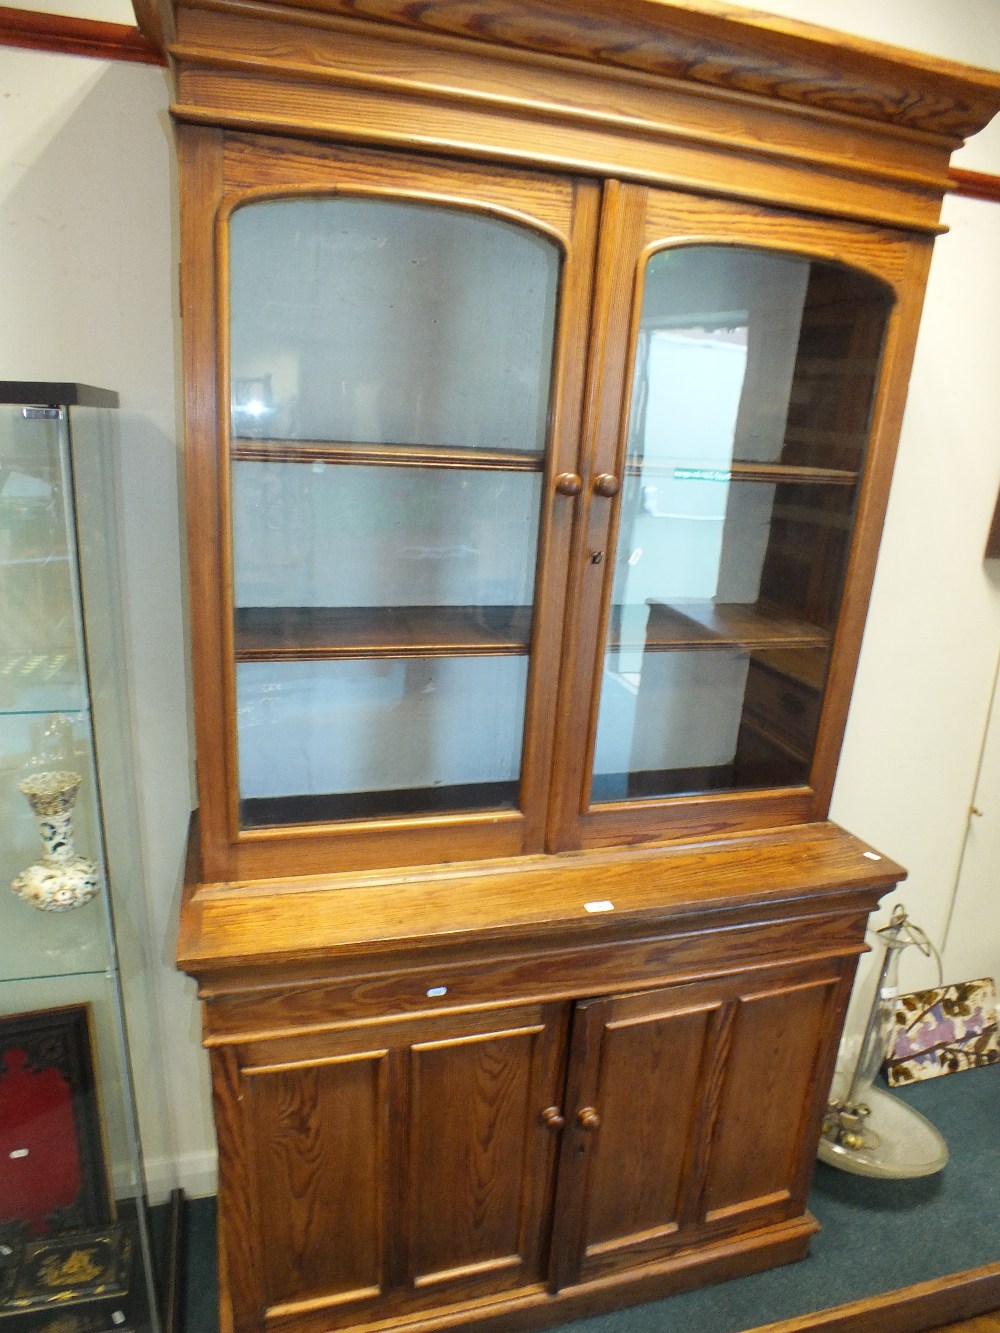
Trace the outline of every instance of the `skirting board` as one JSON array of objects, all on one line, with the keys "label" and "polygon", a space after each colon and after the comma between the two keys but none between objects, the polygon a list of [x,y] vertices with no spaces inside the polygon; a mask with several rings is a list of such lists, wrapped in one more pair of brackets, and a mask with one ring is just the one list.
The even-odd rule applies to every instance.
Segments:
[{"label": "skirting board", "polygon": [[999,1262],[794,1318],[759,1326],[748,1333],[874,1333],[923,1333],[949,1323],[970,1319],[1000,1309],[1000,1262]]},{"label": "skirting board", "polygon": [[154,1206],[168,1201],[174,1189],[180,1188],[188,1199],[215,1196],[218,1187],[217,1158],[215,1151],[205,1151],[185,1154],[175,1157],[144,1158],[146,1187],[149,1201]]}]

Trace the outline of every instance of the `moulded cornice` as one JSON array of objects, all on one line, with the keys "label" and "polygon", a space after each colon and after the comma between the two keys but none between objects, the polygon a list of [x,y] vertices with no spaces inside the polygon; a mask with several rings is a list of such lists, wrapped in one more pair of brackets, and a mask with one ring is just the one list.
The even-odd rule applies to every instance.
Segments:
[{"label": "moulded cornice", "polygon": [[[943,137],[957,143],[985,126],[1000,108],[1000,75],[713,0],[268,0],[264,3],[224,0],[161,0],[162,31],[172,31],[172,11],[184,7],[315,23],[326,16],[392,24],[431,34],[445,35],[663,77],[727,91],[735,91]],[[155,38],[150,0],[137,0],[137,10],[146,33]]]}]

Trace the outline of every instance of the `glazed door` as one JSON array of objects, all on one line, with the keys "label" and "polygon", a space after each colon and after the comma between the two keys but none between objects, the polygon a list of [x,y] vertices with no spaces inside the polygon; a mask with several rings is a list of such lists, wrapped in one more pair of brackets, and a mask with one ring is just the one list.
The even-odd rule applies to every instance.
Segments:
[{"label": "glazed door", "polygon": [[560,1159],[551,1281],[554,1289],[607,1276],[627,1268],[656,1261],[699,1241],[799,1217],[804,1209],[824,1095],[836,1043],[836,1020],[847,990],[839,967],[820,964],[582,1002],[576,1006],[570,1049],[564,1139]]},{"label": "glazed door", "polygon": [[224,1239],[237,1330],[283,1325],[292,1316],[315,1319],[326,1329],[543,1282],[557,1136],[551,1122],[563,1085],[566,1024],[564,1006],[522,1005],[479,1014],[399,1021],[305,1037],[277,1039],[215,1053],[217,1120],[220,1144],[222,1214],[233,1228]]},{"label": "glazed door", "polygon": [[223,600],[194,606],[198,655],[209,660],[229,725],[220,745],[201,746],[203,817],[210,857],[237,874],[332,863],[342,868],[540,850],[543,838],[569,537],[575,497],[582,376],[578,331],[587,324],[597,188],[572,182],[331,149],[294,147],[232,137],[225,141],[221,203],[215,216],[220,380],[225,396],[217,459],[194,448],[195,488],[219,489]]},{"label": "glazed door", "polygon": [[[891,444],[892,409],[880,395],[882,365],[909,353],[909,325],[894,310],[894,287],[924,251],[888,232],[628,187],[610,187],[606,193],[595,320],[608,334],[593,346],[584,506],[574,563],[575,655],[560,708],[565,779],[555,795],[553,845],[563,847],[632,840],[645,832],[696,834],[721,826],[764,825],[822,817],[835,764],[861,626],[842,594],[870,577]],[[854,540],[864,511],[867,547]]]}]

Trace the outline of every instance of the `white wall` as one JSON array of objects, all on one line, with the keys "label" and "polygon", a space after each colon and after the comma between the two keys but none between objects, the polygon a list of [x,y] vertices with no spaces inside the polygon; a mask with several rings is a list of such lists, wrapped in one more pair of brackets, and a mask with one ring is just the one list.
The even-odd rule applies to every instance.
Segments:
[{"label": "white wall", "polygon": [[[1000,379],[996,376],[997,341],[995,312],[1000,305],[1000,205],[952,198],[944,214],[951,228],[935,252],[859,672],[831,815],[908,867],[910,876],[890,902],[901,901],[943,952],[947,981],[981,975],[955,934],[946,941],[1000,644],[1000,579],[995,564],[983,562],[983,551],[1000,483]],[[900,978],[905,989],[936,983],[936,969],[911,949],[904,955]],[[989,940],[994,961],[987,974],[1000,976],[1000,920],[995,913],[981,922],[979,941]],[[978,823],[999,818],[995,810]]]},{"label": "white wall", "polygon": [[[909,877],[885,907],[901,901],[942,952],[946,981],[1000,974],[1000,914],[989,906],[994,874],[983,848],[1000,845],[1000,785],[988,775],[1000,766],[1000,720],[984,741],[1000,647],[1000,562],[983,562],[983,550],[1000,484],[1000,385],[996,312],[1000,307],[1000,204],[949,196],[942,212],[949,231],[936,242],[868,623],[830,816],[909,868]],[[957,60],[1000,70],[1000,9],[990,0],[769,0],[763,7],[775,13]],[[954,166],[1000,175],[1000,117],[954,156]],[[912,948],[903,955],[900,984],[905,988],[936,984],[937,968]],[[985,783],[966,856],[962,856],[982,751]]]},{"label": "white wall", "polygon": [[[123,512],[134,725],[151,936],[149,984],[156,992],[163,1030],[149,1039],[162,1042],[173,1141],[140,1084],[140,1111],[152,1175],[166,1180],[175,1152],[182,1182],[193,1194],[212,1187],[213,1142],[194,988],[171,965],[191,785],[178,483],[175,207],[165,74],[162,70],[0,48],[0,374],[4,378],[86,380],[121,391]],[[1000,308],[1000,205],[951,199],[945,212],[952,229],[936,253],[874,597],[834,804],[833,816],[911,868],[904,898],[916,919],[940,940],[952,905],[1000,639],[1000,578],[983,567],[981,552],[1000,478],[1000,382],[995,311]],[[776,11],[1000,68],[1000,9],[985,0],[773,0]],[[968,887],[969,867],[990,862],[969,854],[945,962],[955,978],[980,974],[997,955],[1000,930],[980,882]],[[964,151],[962,165],[1000,173],[1000,128]],[[122,21],[121,0],[92,0],[89,16]],[[1000,725],[995,724],[988,752],[995,791]],[[988,810],[975,833],[981,846],[997,818]]]},{"label": "white wall", "polygon": [[[169,1115],[164,1117],[158,1080],[143,1073],[137,1084],[147,1166],[154,1191],[171,1182],[178,1151],[187,1185],[211,1188],[214,1150],[193,985],[173,970],[172,952],[191,790],[178,490],[177,381],[173,161],[167,113],[168,89],[163,69],[0,48],[0,378],[81,381],[117,389],[121,395],[121,482],[130,673],[150,938],[147,984],[155,989],[163,1031],[133,1033],[136,1046],[163,1049]],[[136,1050],[137,1069],[148,1070],[145,1050]]]}]

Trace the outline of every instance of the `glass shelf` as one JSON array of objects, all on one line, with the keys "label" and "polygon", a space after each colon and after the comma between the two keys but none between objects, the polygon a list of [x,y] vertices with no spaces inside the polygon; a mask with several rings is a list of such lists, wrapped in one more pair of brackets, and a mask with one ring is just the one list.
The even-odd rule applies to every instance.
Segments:
[{"label": "glass shelf", "polygon": [[626,476],[668,477],[681,481],[724,481],[795,482],[814,485],[839,486],[854,486],[860,477],[856,470],[838,469],[733,459],[701,460],[661,459],[653,455],[640,460],[632,459],[626,465],[625,472]]},{"label": "glass shelf", "polygon": [[81,713],[86,714],[88,710],[85,703],[64,699],[55,699],[51,703],[36,707],[0,708],[0,718],[18,718],[49,717],[56,713]]}]

